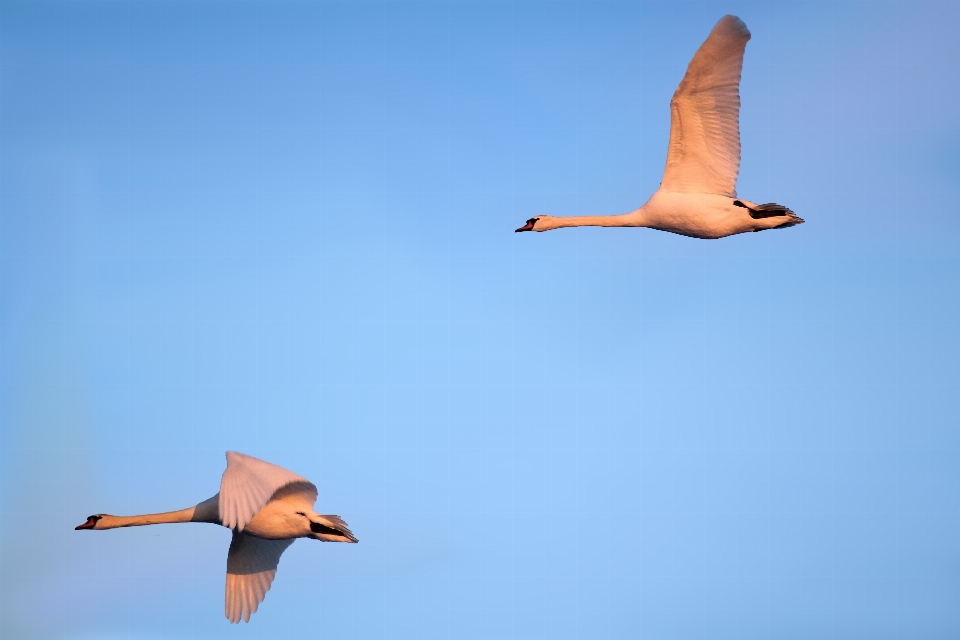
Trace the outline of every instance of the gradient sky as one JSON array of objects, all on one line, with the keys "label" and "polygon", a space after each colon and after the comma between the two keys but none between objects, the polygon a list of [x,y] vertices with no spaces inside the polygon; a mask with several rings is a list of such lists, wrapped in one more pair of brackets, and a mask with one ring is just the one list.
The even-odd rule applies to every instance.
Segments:
[{"label": "gradient sky", "polygon": [[[377,638],[934,639],[960,637],[960,49],[960,5],[952,3],[614,2],[4,2],[0,6],[0,629],[3,639]],[[704,241],[643,229],[582,229],[513,234],[530,215],[621,214],[642,205],[661,179],[669,127],[669,99],[697,47],[724,13],[738,14],[751,29],[742,82],[742,197],[788,205],[808,222],[799,228]],[[362,542],[357,546],[298,541],[284,554],[273,588],[250,624],[231,627],[222,616],[228,530],[207,525],[158,526],[94,533],[73,531],[90,513],[142,513],[188,507],[216,493],[229,449],[280,464],[317,482],[320,512],[341,514]]]}]

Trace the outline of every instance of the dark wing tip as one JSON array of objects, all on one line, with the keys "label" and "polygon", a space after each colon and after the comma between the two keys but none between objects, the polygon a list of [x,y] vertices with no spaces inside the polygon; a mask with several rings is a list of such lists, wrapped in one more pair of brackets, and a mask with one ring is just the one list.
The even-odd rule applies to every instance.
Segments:
[{"label": "dark wing tip", "polygon": [[751,34],[745,23],[739,17],[729,14],[719,20],[717,24],[714,28],[714,31],[721,32],[732,37],[750,39]]}]

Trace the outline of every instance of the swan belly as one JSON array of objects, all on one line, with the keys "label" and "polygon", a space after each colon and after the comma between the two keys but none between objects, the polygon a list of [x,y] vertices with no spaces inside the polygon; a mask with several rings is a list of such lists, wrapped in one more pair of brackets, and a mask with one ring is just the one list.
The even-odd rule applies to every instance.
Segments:
[{"label": "swan belly", "polygon": [[724,196],[712,194],[686,193],[657,190],[643,208],[648,226],[654,228],[696,238],[714,239],[754,230],[756,226],[747,209],[733,205],[734,199]]},{"label": "swan belly", "polygon": [[310,536],[309,519],[297,512],[297,507],[283,500],[271,500],[244,526],[243,532],[265,539],[287,539]]}]

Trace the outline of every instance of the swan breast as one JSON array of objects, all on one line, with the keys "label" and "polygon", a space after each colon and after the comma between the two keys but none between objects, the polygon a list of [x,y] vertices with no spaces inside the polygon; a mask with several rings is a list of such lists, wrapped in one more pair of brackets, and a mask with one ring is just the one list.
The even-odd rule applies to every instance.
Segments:
[{"label": "swan breast", "polygon": [[303,515],[301,507],[285,500],[272,500],[259,510],[244,528],[244,532],[261,538],[278,540],[311,536],[310,520]]}]

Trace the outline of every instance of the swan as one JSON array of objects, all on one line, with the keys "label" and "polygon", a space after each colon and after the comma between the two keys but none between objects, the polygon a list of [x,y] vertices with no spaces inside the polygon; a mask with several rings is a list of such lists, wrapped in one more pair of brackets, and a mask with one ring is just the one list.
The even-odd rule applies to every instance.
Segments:
[{"label": "swan", "polygon": [[219,524],[232,530],[233,534],[227,558],[225,601],[225,615],[232,623],[247,622],[263,600],[273,581],[281,554],[298,538],[311,538],[324,541],[357,543],[357,539],[338,515],[319,515],[312,509],[319,493],[316,486],[302,477],[278,466],[238,452],[226,452],[227,467],[223,474],[219,493],[193,507],[171,512],[131,516],[92,515],[75,530],[98,530],[166,523],[197,522]]},{"label": "swan", "polygon": [[543,215],[529,219],[517,232],[539,231],[578,226],[647,227],[697,238],[713,239],[750,231],[789,227],[805,222],[786,207],[773,203],[759,205],[736,196],[735,186],[740,164],[739,113],[739,88],[744,50],[751,35],[744,22],[735,16],[725,15],[716,25],[694,56],[671,101],[671,128],[665,172],[659,189],[637,210],[623,215],[559,217]]}]

